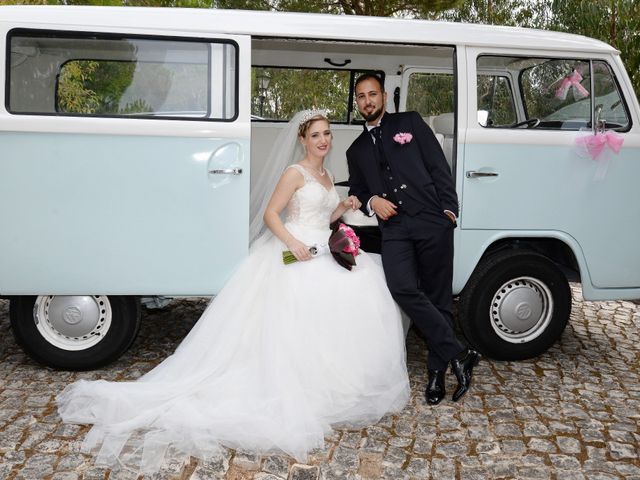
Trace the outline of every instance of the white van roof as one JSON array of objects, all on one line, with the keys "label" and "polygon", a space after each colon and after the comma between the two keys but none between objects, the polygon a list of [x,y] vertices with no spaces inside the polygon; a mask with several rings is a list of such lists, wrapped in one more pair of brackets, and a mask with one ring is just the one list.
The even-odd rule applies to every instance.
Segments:
[{"label": "white van roof", "polygon": [[85,31],[111,31],[116,26],[131,32],[141,33],[153,30],[157,33],[173,34],[180,32],[205,35],[215,32],[229,34],[244,34],[262,37],[281,37],[402,43],[456,45],[527,48],[588,52],[617,52],[614,48],[604,42],[578,35],[549,31],[511,27],[419,20],[343,15],[211,9],[123,7],[56,6],[0,6],[0,24],[7,22],[14,26],[54,29],[61,28]]}]

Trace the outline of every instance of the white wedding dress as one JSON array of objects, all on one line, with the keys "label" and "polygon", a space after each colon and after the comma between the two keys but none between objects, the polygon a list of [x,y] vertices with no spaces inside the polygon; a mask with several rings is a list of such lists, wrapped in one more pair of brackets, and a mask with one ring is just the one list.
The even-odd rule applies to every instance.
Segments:
[{"label": "white wedding dress", "polygon": [[[166,451],[203,458],[216,454],[221,445],[261,453],[282,451],[302,461],[310,450],[321,446],[332,425],[362,426],[377,422],[385,413],[402,410],[410,394],[400,313],[387,290],[382,268],[364,252],[357,257],[357,264],[351,272],[339,266],[330,255],[320,255],[309,261],[284,265],[281,258],[285,245],[268,233],[254,243],[249,255],[173,354],[136,382],[79,381],[68,386],[57,398],[59,413],[64,422],[93,424],[82,449],[95,452],[97,465],[125,465],[147,474],[161,468]],[[293,165],[305,178],[305,185],[295,192],[288,206],[285,225],[293,235],[309,245],[328,241],[330,216],[340,201],[335,188],[328,190],[301,167]]]}]

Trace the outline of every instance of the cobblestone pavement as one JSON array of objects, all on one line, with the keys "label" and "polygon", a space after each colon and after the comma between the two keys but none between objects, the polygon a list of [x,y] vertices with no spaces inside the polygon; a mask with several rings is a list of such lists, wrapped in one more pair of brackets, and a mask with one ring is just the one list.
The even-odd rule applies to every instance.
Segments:
[{"label": "cobblestone pavement", "polygon": [[[224,455],[205,463],[194,460],[186,464],[169,464],[154,479],[304,480],[365,479],[489,479],[498,478],[579,480],[640,479],[640,306],[627,302],[583,302],[579,288],[572,285],[574,298],[572,318],[560,342],[539,359],[517,362],[483,361],[476,371],[474,388],[459,405],[446,401],[434,408],[424,405],[425,353],[423,341],[410,331],[408,339],[408,360],[413,393],[410,403],[400,415],[389,416],[365,430],[337,430],[326,439],[326,447],[310,456],[309,465],[298,464],[281,454],[261,458],[246,452],[226,451]],[[109,471],[93,466],[90,457],[78,452],[87,427],[61,424],[55,410],[54,397],[67,384],[79,378],[135,379],[170,354],[202,312],[206,301],[180,301],[165,310],[144,312],[142,332],[131,349],[119,362],[99,371],[79,373],[58,372],[34,364],[16,347],[9,329],[7,301],[0,301],[0,479],[49,479],[56,480],[137,478],[122,471]]]}]

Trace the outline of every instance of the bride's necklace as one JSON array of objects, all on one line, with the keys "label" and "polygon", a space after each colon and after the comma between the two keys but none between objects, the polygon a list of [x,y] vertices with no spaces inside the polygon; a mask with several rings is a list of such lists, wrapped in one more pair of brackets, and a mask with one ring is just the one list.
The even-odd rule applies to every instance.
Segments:
[{"label": "bride's necklace", "polygon": [[319,170],[310,166],[304,165],[302,166],[318,174],[320,177],[325,176],[326,172],[326,169],[323,167]]}]

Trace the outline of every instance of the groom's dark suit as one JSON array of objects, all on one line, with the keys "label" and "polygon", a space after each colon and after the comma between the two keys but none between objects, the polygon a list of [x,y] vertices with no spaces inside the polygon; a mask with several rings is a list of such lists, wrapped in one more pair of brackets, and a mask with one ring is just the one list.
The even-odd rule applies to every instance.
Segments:
[{"label": "groom's dark suit", "polygon": [[[433,133],[416,112],[384,113],[377,142],[366,128],[347,150],[349,173],[350,194],[357,196],[363,205],[363,211],[368,215],[367,204],[374,194],[392,202],[398,207],[397,214],[386,221],[379,219],[382,236],[382,258],[386,279],[393,297],[424,335],[429,349],[428,368],[432,370],[444,370],[451,359],[462,352],[465,347],[458,341],[453,330],[452,310],[453,232],[455,224],[443,211],[448,210],[458,216],[458,201],[449,167],[439,144]],[[412,140],[403,144],[393,139],[397,133],[411,133]]]}]

